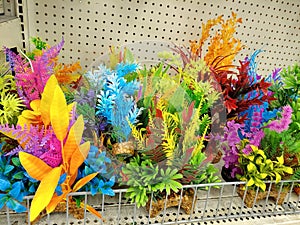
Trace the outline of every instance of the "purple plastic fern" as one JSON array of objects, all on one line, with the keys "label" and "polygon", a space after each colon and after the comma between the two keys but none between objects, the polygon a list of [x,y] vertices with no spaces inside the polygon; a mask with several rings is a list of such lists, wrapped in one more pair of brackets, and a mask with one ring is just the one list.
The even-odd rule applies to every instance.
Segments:
[{"label": "purple plastic fern", "polygon": [[39,99],[44,89],[45,85],[49,78],[54,72],[55,62],[56,64],[57,57],[64,43],[64,39],[60,43],[42,52],[42,55],[36,55],[33,61],[31,61],[31,65],[27,61],[22,59],[21,56],[14,53],[6,48],[5,51],[7,53],[10,64],[12,68],[16,73],[15,77],[18,93],[24,100],[25,105],[29,108],[29,105],[32,100]]},{"label": "purple plastic fern", "polygon": [[13,127],[15,126],[10,127],[7,125],[0,125],[0,131],[5,133],[6,132],[12,132],[16,139],[20,140],[18,147],[6,154],[9,155],[14,155],[19,153],[17,152],[23,151],[33,155],[41,159],[51,167],[56,167],[60,165],[62,161],[61,147],[61,143],[56,137],[51,126],[46,129],[43,127],[32,126],[23,128],[20,126]]}]

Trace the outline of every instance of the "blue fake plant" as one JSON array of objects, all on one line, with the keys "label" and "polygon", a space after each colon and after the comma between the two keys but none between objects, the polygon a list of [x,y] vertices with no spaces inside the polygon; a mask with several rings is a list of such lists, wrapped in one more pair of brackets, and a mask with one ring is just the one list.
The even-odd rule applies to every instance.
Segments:
[{"label": "blue fake plant", "polygon": [[90,191],[92,195],[94,195],[98,193],[104,194],[105,195],[114,196],[114,192],[113,192],[112,188],[115,183],[115,177],[113,174],[114,171],[108,166],[111,164],[111,159],[107,156],[105,151],[100,152],[97,147],[93,146],[91,146],[89,153],[85,161],[83,166],[79,169],[79,175],[78,177],[79,179],[95,172],[98,172],[98,175],[85,185],[81,190],[84,191]]},{"label": "blue fake plant", "polygon": [[[245,126],[244,129],[246,132],[250,132],[250,128],[253,127],[260,128],[263,124],[276,117],[278,112],[278,109],[269,109],[269,102],[265,101],[260,105],[251,105],[248,109],[244,111],[239,114],[239,117],[244,117],[242,116],[247,115],[247,117],[244,122]],[[249,81],[253,84],[254,84],[260,81],[261,77],[257,72],[257,64],[256,57],[264,50],[256,50],[249,58],[244,59],[249,62],[249,67],[248,71]],[[280,70],[274,70],[274,72],[266,78],[266,82],[267,81],[271,83],[274,82],[278,80],[278,74]],[[245,98],[243,99],[249,98],[249,99],[254,97],[259,94],[261,98],[262,97],[262,93],[258,91],[254,90],[243,97]],[[262,114],[260,123],[255,123],[254,118],[255,120],[255,114],[256,114],[258,113]],[[273,94],[269,91],[269,95]]]},{"label": "blue fake plant", "polygon": [[117,142],[128,141],[129,137],[131,133],[131,129],[128,122],[134,125],[137,121],[137,118],[141,111],[137,106],[134,96],[139,88],[139,82],[135,80],[131,81],[126,81],[126,76],[137,71],[138,65],[135,63],[118,63],[114,70],[107,69],[104,65],[98,67],[100,68],[92,73],[94,74],[89,73],[88,78],[93,77],[94,82],[100,83],[101,89],[97,95],[96,116],[99,116],[105,118],[105,122],[113,127],[112,136]]},{"label": "blue fake plant", "polygon": [[1,143],[0,146],[0,210],[5,206],[14,211],[18,213],[23,212],[27,210],[25,206],[21,204],[25,196],[32,194],[34,194],[36,190],[38,185],[38,181],[30,177],[21,165],[20,161],[18,157],[6,156],[2,153],[2,148],[5,143]]}]

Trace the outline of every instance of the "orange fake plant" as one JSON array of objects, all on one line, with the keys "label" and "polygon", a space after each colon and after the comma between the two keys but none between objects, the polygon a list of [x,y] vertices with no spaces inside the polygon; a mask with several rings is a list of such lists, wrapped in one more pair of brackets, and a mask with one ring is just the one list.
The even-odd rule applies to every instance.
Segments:
[{"label": "orange fake plant", "polygon": [[[55,76],[51,76],[48,81],[42,94],[42,98],[33,104],[37,107],[32,107],[33,111],[27,110],[21,115],[19,121],[21,125],[38,124],[44,127],[51,127],[51,130],[60,142],[62,161],[58,166],[52,167],[40,158],[36,156],[23,151],[19,152],[20,161],[22,165],[31,177],[40,181],[39,186],[32,201],[30,212],[30,221],[34,221],[45,208],[47,213],[51,213],[61,201],[66,201],[68,193],[77,191],[97,175],[97,173],[91,174],[75,182],[78,172],[78,168],[84,161],[90,149],[90,143],[86,142],[82,143],[82,135],[84,127],[83,117],[79,116],[76,121],[72,124],[70,120],[70,113],[75,104],[67,105],[63,91],[60,87]],[[59,184],[60,176],[65,175],[65,179],[60,185],[63,193],[59,195],[54,191]],[[101,218],[100,214],[90,206],[80,205]],[[22,128],[26,129],[27,125]]]}]

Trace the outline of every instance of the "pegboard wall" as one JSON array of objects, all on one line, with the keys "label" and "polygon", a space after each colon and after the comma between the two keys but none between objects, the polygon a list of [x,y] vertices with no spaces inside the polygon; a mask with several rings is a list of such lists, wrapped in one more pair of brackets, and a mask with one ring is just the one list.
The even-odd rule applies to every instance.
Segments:
[{"label": "pegboard wall", "polygon": [[87,68],[92,64],[97,62],[100,57],[109,51],[109,46],[117,46],[130,45],[141,60],[155,59],[155,55],[160,49],[161,44],[153,44],[160,42],[173,42],[179,45],[189,45],[189,40],[198,40],[201,33],[201,24],[206,21],[219,15],[224,15],[224,19],[229,18],[232,11],[243,19],[243,23],[238,25],[236,35],[247,47],[239,54],[239,60],[259,49],[264,49],[265,53],[260,54],[259,72],[263,75],[267,75],[276,67],[284,67],[300,61],[300,45],[299,41],[300,31],[300,0],[217,0],[213,1],[203,0],[81,0],[62,0],[58,1],[40,0],[18,0],[18,9],[23,7],[23,12],[18,14],[24,18],[23,27],[24,46],[30,51],[30,46],[28,41],[30,36],[39,36],[52,45],[60,41],[63,36],[66,41],[61,55],[63,61],[68,63],[80,60],[83,67]]},{"label": "pegboard wall", "polygon": [[4,0],[4,10],[5,10],[4,14],[7,16],[15,16],[15,4],[14,0]]}]

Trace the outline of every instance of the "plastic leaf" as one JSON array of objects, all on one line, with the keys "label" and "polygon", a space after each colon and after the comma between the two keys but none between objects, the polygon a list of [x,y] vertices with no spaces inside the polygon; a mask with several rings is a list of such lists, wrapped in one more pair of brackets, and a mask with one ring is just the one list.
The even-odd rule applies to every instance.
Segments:
[{"label": "plastic leaf", "polygon": [[12,185],[12,189],[9,191],[9,195],[16,199],[20,201],[23,199],[23,195],[21,194],[20,196],[22,186],[22,182],[17,182]]},{"label": "plastic leaf", "polygon": [[80,206],[83,208],[85,208],[94,215],[101,219],[102,219],[102,218],[101,214],[92,207],[90,205],[86,205],[82,202],[81,201]]},{"label": "plastic leaf", "polygon": [[75,192],[77,191],[87,183],[95,177],[98,173],[94,173],[89,175],[88,175],[85,177],[81,179],[74,185],[73,190]]},{"label": "plastic leaf", "polygon": [[82,138],[82,134],[84,129],[84,121],[82,115],[80,115],[70,129],[67,139],[63,148],[63,159],[64,163],[69,163],[73,154],[75,149],[78,148]]},{"label": "plastic leaf", "polygon": [[6,191],[9,187],[10,189],[10,184],[11,186],[10,182],[7,181],[3,179],[0,179],[0,191]]},{"label": "plastic leaf", "polygon": [[15,174],[13,176],[14,179],[19,179],[19,180],[24,178],[24,172],[22,171],[20,171]]},{"label": "plastic leaf", "polygon": [[8,175],[8,173],[12,171],[14,168],[15,167],[11,165],[7,165],[5,166],[4,175]]},{"label": "plastic leaf", "polygon": [[56,86],[53,97],[50,109],[50,120],[55,134],[58,139],[58,140],[63,141],[68,131],[69,123],[69,113],[68,108],[65,97],[63,92],[59,86]]},{"label": "plastic leaf", "polygon": [[79,150],[78,147],[74,152],[71,159],[69,172],[71,176],[76,173],[76,172],[81,164],[83,163],[86,158],[90,148],[90,142],[85,142],[85,143],[79,146]]},{"label": "plastic leaf", "polygon": [[50,214],[62,200],[66,197],[67,193],[65,193],[59,196],[57,196],[56,192],[47,206],[46,209],[46,210],[48,214]]},{"label": "plastic leaf", "polygon": [[6,204],[8,208],[9,208],[17,212],[18,213],[25,212],[27,210],[25,206],[21,205],[20,203],[13,199],[9,199]]},{"label": "plastic leaf", "polygon": [[289,174],[293,174],[293,168],[289,167],[284,167],[283,170],[284,172]]},{"label": "plastic leaf", "polygon": [[53,91],[58,84],[57,79],[56,80],[55,76],[51,76],[48,80],[43,91],[40,104],[40,108],[42,120],[45,126],[48,126],[50,123],[50,109],[53,97]]},{"label": "plastic leaf", "polygon": [[254,171],[258,170],[257,169],[255,165],[256,164],[254,164],[251,162],[249,162],[248,166],[247,164],[247,169],[249,172]]},{"label": "plastic leaf", "polygon": [[21,166],[20,161],[18,157],[13,157],[11,160],[13,164],[13,165],[17,166]]},{"label": "plastic leaf", "polygon": [[267,173],[260,173],[260,177],[261,179],[265,179],[268,175]]},{"label": "plastic leaf", "polygon": [[279,173],[275,172],[276,179],[276,183],[278,183],[281,179],[281,175]]},{"label": "plastic leaf", "polygon": [[1,210],[4,206],[7,200],[8,200],[8,196],[5,194],[0,194],[0,208]]},{"label": "plastic leaf", "polygon": [[48,205],[52,198],[56,187],[60,177],[62,169],[62,167],[57,167],[53,169],[43,178],[43,179],[40,184],[32,201],[30,212],[30,221],[34,221],[39,215],[42,210]]},{"label": "plastic leaf", "polygon": [[19,155],[20,161],[22,165],[30,176],[35,179],[37,180],[41,180],[53,169],[48,165],[42,160],[37,157],[34,156],[25,152],[19,152]]},{"label": "plastic leaf", "polygon": [[280,165],[283,165],[284,163],[284,158],[282,154],[280,157],[276,157]]}]

